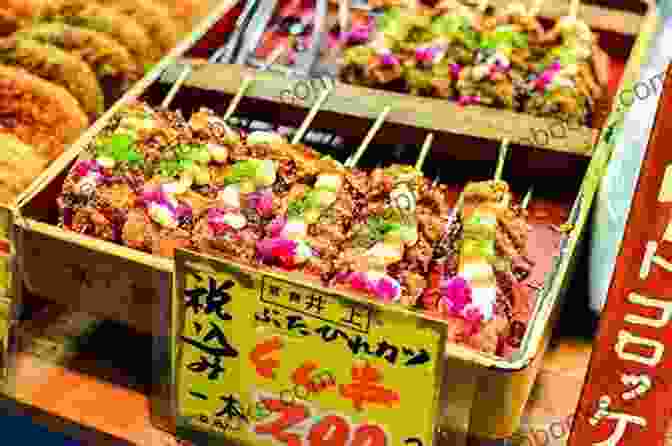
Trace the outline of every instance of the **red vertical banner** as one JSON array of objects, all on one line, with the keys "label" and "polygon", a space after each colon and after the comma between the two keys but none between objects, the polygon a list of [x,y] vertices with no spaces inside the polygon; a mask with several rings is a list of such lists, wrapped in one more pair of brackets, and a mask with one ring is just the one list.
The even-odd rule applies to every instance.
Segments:
[{"label": "red vertical banner", "polygon": [[672,70],[668,69],[664,89],[632,202],[619,255],[603,312],[588,371],[568,442],[569,446],[597,445],[602,446],[619,446],[628,445],[663,446],[672,412]]}]

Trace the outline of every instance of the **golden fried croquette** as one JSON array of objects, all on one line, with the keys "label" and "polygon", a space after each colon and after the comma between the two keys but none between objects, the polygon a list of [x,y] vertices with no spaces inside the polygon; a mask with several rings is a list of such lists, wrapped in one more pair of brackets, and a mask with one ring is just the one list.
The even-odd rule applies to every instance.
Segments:
[{"label": "golden fried croquette", "polygon": [[0,133],[0,147],[2,147],[2,151],[0,151],[0,203],[5,205],[13,203],[20,193],[24,192],[41,172],[47,167],[49,160],[38,152],[32,147],[20,141],[15,135],[7,133]]},{"label": "golden fried croquette", "polygon": [[124,15],[116,9],[85,0],[50,0],[42,9],[39,20],[43,21],[65,23],[70,25],[82,27],[109,34],[127,48],[140,66],[158,61],[162,55],[157,47],[153,45],[150,38],[142,26],[133,19]]},{"label": "golden fried croquette", "polygon": [[7,65],[15,65],[25,69],[33,74],[55,83],[67,89],[79,102],[89,116],[95,118],[104,111],[104,98],[99,84],[93,71],[80,57],[68,53],[52,45],[17,37],[9,37],[0,42],[0,63]]},{"label": "golden fried croquette", "polygon": [[76,99],[64,88],[31,74],[24,69],[0,64],[0,133],[12,134],[26,144],[33,146],[39,154],[51,160],[59,156],[67,145],[75,141],[89,125],[89,120]]},{"label": "golden fried croquette", "polygon": [[114,102],[136,81],[142,77],[143,70],[135,61],[128,50],[122,45],[107,34],[92,30],[60,23],[41,23],[19,31],[17,36],[53,45],[78,56],[88,64],[95,73],[103,89],[107,107]]}]

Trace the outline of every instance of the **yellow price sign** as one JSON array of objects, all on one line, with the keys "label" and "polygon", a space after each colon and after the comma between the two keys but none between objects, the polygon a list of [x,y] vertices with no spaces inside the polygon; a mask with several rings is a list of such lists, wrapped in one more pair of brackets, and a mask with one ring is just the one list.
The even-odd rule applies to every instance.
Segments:
[{"label": "yellow price sign", "polygon": [[434,439],[445,337],[445,325],[395,307],[386,307],[352,296],[346,296],[307,282],[299,282],[284,275],[257,271],[207,257],[181,252],[177,256],[176,313],[178,317],[177,393],[179,418],[186,427],[219,435],[251,445],[314,446],[346,446],[431,445]]}]

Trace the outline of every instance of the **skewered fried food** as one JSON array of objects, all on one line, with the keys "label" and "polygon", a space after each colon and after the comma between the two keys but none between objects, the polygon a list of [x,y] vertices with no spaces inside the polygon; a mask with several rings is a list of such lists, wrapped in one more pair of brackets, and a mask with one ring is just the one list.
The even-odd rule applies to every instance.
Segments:
[{"label": "skewered fried food", "polygon": [[371,19],[365,25],[356,24],[346,36],[340,75],[344,82],[416,95],[439,97],[457,101],[462,105],[479,104],[557,118],[587,126],[608,82],[607,59],[597,44],[597,39],[585,23],[563,18],[547,34],[540,23],[523,4],[513,3],[500,15],[489,9],[482,13],[451,4],[433,8],[437,13],[424,11],[428,7],[412,10],[389,6],[375,23]]},{"label": "skewered fried food", "polygon": [[44,169],[47,165],[49,160],[37,153],[35,149],[23,143],[14,135],[5,133],[0,133],[0,147],[4,148],[0,154],[0,203],[5,205],[13,202],[20,193],[24,191],[32,182]]},{"label": "skewered fried food", "polygon": [[[424,241],[419,235],[416,214],[416,200],[419,183],[419,173],[411,166],[394,165],[384,169],[378,168],[371,172],[369,193],[367,194],[368,204],[367,219],[353,227],[353,237],[343,245],[343,254],[339,263],[339,278],[353,288],[374,294],[377,298],[388,301],[397,301],[401,299],[407,303],[412,304],[415,298],[415,287],[402,286],[398,265],[392,271],[390,267],[404,260],[408,250],[422,250]],[[347,258],[355,260],[348,265]],[[407,295],[409,291],[414,292],[413,296]],[[390,272],[397,273],[395,278]]]},{"label": "skewered fried food", "polygon": [[132,83],[141,77],[142,70],[133,59],[127,49],[118,42],[104,33],[60,23],[44,23],[20,30],[17,34],[19,38],[32,40],[56,46],[63,50],[78,56],[86,62],[96,74],[109,102],[116,100]]},{"label": "skewered fried food", "polygon": [[450,321],[450,339],[492,353],[503,351],[501,345],[516,346],[530,318],[530,298],[520,283],[533,266],[527,258],[527,228],[523,212],[511,207],[507,184],[501,181],[473,183],[464,188],[465,206],[451,225],[446,187],[430,183],[414,167],[397,165],[366,171],[346,168],[302,145],[291,145],[278,134],[263,132],[234,135],[214,113],[202,109],[186,120],[179,112],[154,111],[139,102],[122,111],[86,151],[67,176],[59,200],[64,228],[163,256],[172,256],[176,247],[188,247],[260,268],[280,268],[299,273],[324,285],[360,292],[373,299],[398,303],[413,309],[419,306]]},{"label": "skewered fried food", "polygon": [[526,253],[529,228],[525,221],[524,211],[511,206],[508,185],[501,181],[486,181],[467,184],[464,190],[464,205],[448,224],[435,251],[429,288],[424,291],[422,305],[426,310],[462,321],[448,334],[451,340],[479,346],[486,351],[495,353],[506,347],[518,347],[529,321],[531,299],[527,290],[521,283],[529,274],[533,265]]},{"label": "skewered fried food", "polygon": [[108,7],[82,0],[52,0],[45,5],[37,19],[41,21],[63,23],[90,29],[108,34],[127,48],[138,64],[142,65],[156,61],[161,58],[161,53],[152,43],[146,32],[138,22],[131,18],[122,14],[112,7]]},{"label": "skewered fried food", "polygon": [[13,134],[26,144],[34,146],[38,153],[52,160],[61,154],[66,145],[72,143],[89,124],[88,119],[75,98],[66,90],[52,83],[35,76],[20,68],[0,65],[0,132]]},{"label": "skewered fried food", "polygon": [[55,46],[17,37],[12,37],[0,42],[0,63],[19,66],[38,76],[55,83],[67,89],[80,103],[89,116],[94,118],[103,112],[104,98],[100,87],[94,74],[87,64],[79,57],[63,51]]}]

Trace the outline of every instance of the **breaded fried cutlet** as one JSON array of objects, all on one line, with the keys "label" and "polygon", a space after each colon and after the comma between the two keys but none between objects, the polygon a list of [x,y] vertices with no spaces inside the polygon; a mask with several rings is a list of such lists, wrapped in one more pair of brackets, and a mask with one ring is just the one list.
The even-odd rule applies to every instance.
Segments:
[{"label": "breaded fried cutlet", "polygon": [[8,36],[15,32],[19,28],[20,24],[16,15],[11,11],[7,9],[0,8],[0,37]]},{"label": "breaded fried cutlet", "polygon": [[123,14],[112,7],[103,6],[94,2],[83,0],[50,0],[43,9],[39,21],[58,22],[90,29],[108,34],[127,48],[138,64],[142,66],[158,61],[162,55],[156,46],[152,44],[151,40],[147,33],[137,21]]},{"label": "breaded fried cutlet", "polygon": [[107,4],[118,10],[123,14],[133,19],[143,27],[152,41],[157,45],[162,55],[166,54],[175,47],[178,41],[179,37],[176,20],[171,15],[170,10],[160,3],[154,0],[112,0]]},{"label": "breaded fried cutlet", "polygon": [[142,77],[143,70],[135,61],[127,49],[107,34],[92,30],[60,23],[42,23],[21,30],[17,33],[17,37],[29,39],[53,45],[78,56],[88,64],[95,73],[104,92],[107,107],[116,101],[133,83]]},{"label": "breaded fried cutlet", "polygon": [[164,5],[171,11],[172,15],[177,21],[183,33],[189,32],[194,26],[197,20],[202,20],[207,16],[211,2],[204,0],[155,0]]},{"label": "breaded fried cutlet", "polygon": [[12,134],[26,144],[33,146],[39,154],[51,160],[59,156],[66,146],[74,142],[89,125],[89,120],[76,99],[65,89],[53,83],[40,78],[20,68],[0,64],[0,133]]},{"label": "breaded fried cutlet", "polygon": [[0,146],[2,149],[0,152],[0,204],[10,204],[14,202],[18,195],[25,191],[30,185],[48,165],[49,159],[38,153],[34,148],[29,145],[25,144],[12,134],[0,133]]},{"label": "breaded fried cutlet", "polygon": [[80,103],[82,107],[89,116],[95,118],[104,111],[104,97],[100,86],[95,75],[91,69],[80,57],[66,52],[55,46],[27,39],[13,36],[0,41],[0,63],[7,65],[15,65],[25,69],[33,74],[55,83],[67,89]]}]

